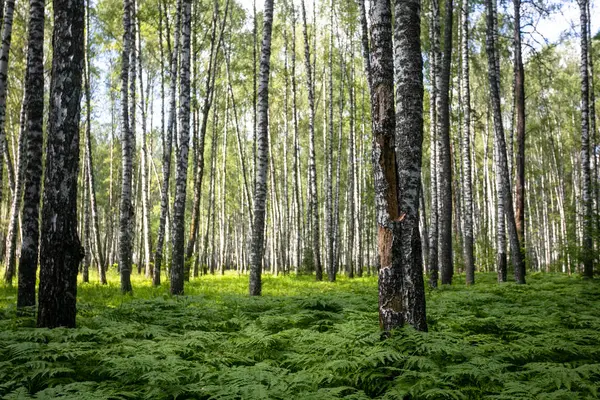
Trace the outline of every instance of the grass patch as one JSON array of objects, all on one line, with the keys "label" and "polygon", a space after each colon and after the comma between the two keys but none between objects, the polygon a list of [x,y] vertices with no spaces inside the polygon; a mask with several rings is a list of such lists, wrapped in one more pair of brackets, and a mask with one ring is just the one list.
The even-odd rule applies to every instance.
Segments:
[{"label": "grass patch", "polygon": [[186,296],[169,297],[167,285],[155,289],[138,276],[133,277],[134,296],[120,295],[117,275],[110,275],[110,285],[80,284],[78,295],[78,329],[33,329],[33,318],[15,316],[16,289],[0,286],[0,398],[131,399],[366,399],[371,398],[394,399],[597,399],[600,385],[600,284],[559,275],[530,275],[526,287],[513,284],[498,285],[493,274],[477,276],[477,286],[465,287],[462,282],[427,293],[429,333],[421,333],[408,328],[400,330],[383,342],[378,327],[376,278],[339,279],[337,283],[314,282],[312,277],[264,277],[263,297],[247,297],[247,275],[205,276],[186,285]]}]

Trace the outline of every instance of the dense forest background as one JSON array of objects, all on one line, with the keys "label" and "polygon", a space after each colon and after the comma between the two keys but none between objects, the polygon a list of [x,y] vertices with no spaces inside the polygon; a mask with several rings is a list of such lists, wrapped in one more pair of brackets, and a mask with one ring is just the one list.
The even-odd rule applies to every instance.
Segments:
[{"label": "dense forest background", "polygon": [[[373,273],[377,267],[369,91],[364,65],[359,2],[317,2],[306,6],[287,1],[275,4],[270,77],[268,190],[263,267],[271,273],[342,271],[349,276]],[[492,104],[488,82],[485,7],[474,1],[447,7],[434,1],[422,4],[421,42],[424,61],[425,95],[420,226],[425,271],[429,273],[439,247],[450,254],[449,268],[464,272],[465,222],[472,206],[473,255],[478,271],[494,271],[498,267],[499,233],[497,171]],[[190,151],[185,208],[186,278],[228,270],[247,271],[256,165],[258,66],[264,14],[231,0],[191,4],[191,81]],[[599,223],[592,223],[593,257],[584,250],[585,216],[582,195],[581,99],[579,30],[575,25],[551,44],[535,29],[540,21],[558,18],[566,4],[543,2],[519,3],[520,16],[516,20],[512,2],[500,2],[497,9],[497,43],[501,101],[510,179],[515,193],[519,152],[514,29],[518,20],[525,80],[524,199],[524,254],[528,270],[571,273],[580,272],[585,257],[595,258]],[[175,1],[138,1],[131,4],[129,120],[133,134],[132,163],[133,240],[130,251],[135,268],[147,277],[168,270],[171,261],[172,209],[175,194],[174,157],[179,145],[178,124],[181,11]],[[123,173],[122,106],[123,2],[110,0],[86,3],[84,92],[82,107],[77,229],[86,253],[82,265],[83,279],[104,279],[105,271],[118,268],[119,228]],[[4,51],[8,61],[2,137],[4,156],[1,207],[5,282],[13,281],[20,248],[20,213],[27,145],[22,133],[29,4],[5,2]],[[591,120],[590,198],[594,221],[598,221],[598,164],[593,61],[597,54],[588,25]],[[448,152],[439,133],[437,86],[442,49],[450,55],[448,78]],[[44,76],[48,87],[52,52],[52,8],[46,5]],[[447,218],[451,240],[436,231]],[[441,176],[450,176],[450,192],[443,192]],[[468,174],[473,190],[462,190]],[[8,9],[14,5],[12,25],[8,24]],[[464,130],[465,110],[470,109],[468,128]],[[470,102],[465,106],[465,84],[470,90]]]}]

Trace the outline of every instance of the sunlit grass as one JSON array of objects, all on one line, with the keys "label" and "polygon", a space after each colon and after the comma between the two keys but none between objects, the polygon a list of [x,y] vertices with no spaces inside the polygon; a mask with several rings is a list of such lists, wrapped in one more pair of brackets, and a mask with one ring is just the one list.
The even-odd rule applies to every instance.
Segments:
[{"label": "sunlit grass", "polygon": [[336,283],[314,282],[314,276],[263,276],[263,297],[248,297],[248,275],[227,274],[201,277],[185,284],[185,296],[170,297],[168,281],[156,289],[148,279],[136,273],[132,274],[133,294],[122,296],[117,273],[110,271],[108,285],[99,285],[93,273],[89,283],[78,286],[78,329],[33,329],[33,317],[16,317],[14,288],[0,287],[0,398],[140,399],[198,398],[203,399],[357,399],[378,398],[393,399],[492,398],[496,399],[597,398],[600,387],[600,284],[562,275],[529,274],[527,285],[497,284],[495,274],[478,274],[476,286],[465,287],[464,276],[457,275],[454,285],[427,291],[429,334],[403,328],[387,340],[381,340],[377,311],[377,280],[375,276],[349,280],[341,275]]}]

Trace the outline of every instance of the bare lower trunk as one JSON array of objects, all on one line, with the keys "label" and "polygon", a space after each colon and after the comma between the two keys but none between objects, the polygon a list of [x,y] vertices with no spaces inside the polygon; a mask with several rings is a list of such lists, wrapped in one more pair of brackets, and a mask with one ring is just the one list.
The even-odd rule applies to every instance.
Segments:
[{"label": "bare lower trunk", "polygon": [[263,38],[261,50],[259,85],[258,91],[257,152],[256,179],[254,191],[254,219],[252,236],[249,287],[249,294],[255,296],[261,294],[262,285],[261,280],[261,274],[263,255],[264,233],[266,209],[268,157],[268,123],[269,101],[269,82],[271,47],[271,37],[273,21],[273,0],[265,0],[264,15]]},{"label": "bare lower trunk", "polygon": [[51,328],[60,326],[75,327],[77,287],[77,270],[84,253],[77,234],[77,178],[79,166],[79,135],[80,105],[84,59],[84,0],[53,0],[54,17],[53,52],[45,175],[41,231],[39,304],[37,326]]},{"label": "bare lower trunk", "polygon": [[30,0],[29,13],[27,61],[27,67],[25,87],[25,105],[26,113],[27,157],[25,173],[24,192],[22,218],[22,242],[19,266],[17,308],[35,306],[35,294],[36,274],[38,263],[38,255],[40,220],[39,209],[41,193],[42,161],[44,101],[44,71],[43,67],[44,19],[45,4],[43,0]]}]

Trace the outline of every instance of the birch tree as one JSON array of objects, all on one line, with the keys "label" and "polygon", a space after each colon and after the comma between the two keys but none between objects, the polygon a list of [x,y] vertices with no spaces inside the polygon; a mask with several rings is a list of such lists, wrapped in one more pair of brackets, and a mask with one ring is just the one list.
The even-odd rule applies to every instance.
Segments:
[{"label": "birch tree", "polygon": [[181,19],[181,52],[180,75],[179,114],[179,142],[176,151],[176,181],[175,196],[173,208],[172,235],[173,246],[171,272],[171,282],[170,293],[176,295],[184,295],[184,228],[185,208],[187,184],[187,175],[190,129],[190,73],[191,51],[191,0],[182,0]]},{"label": "birch tree", "polygon": [[79,132],[82,79],[84,67],[84,0],[54,0],[53,54],[50,90],[50,99],[41,231],[39,303],[37,321],[37,326],[51,328],[60,326],[75,327],[78,266],[84,255],[77,233],[77,179],[79,164]]},{"label": "birch tree", "polygon": [[265,224],[267,188],[267,176],[269,165],[268,155],[269,147],[268,137],[269,119],[269,83],[272,27],[273,23],[273,0],[265,0],[264,12],[263,35],[260,58],[260,71],[258,87],[257,122],[257,153],[256,176],[254,192],[254,221],[252,231],[252,235],[250,263],[249,292],[252,296],[261,295],[262,284],[261,279]]},{"label": "birch tree", "polygon": [[35,306],[35,295],[36,275],[38,263],[38,254],[40,222],[39,209],[41,192],[43,131],[44,103],[44,72],[43,67],[45,8],[45,0],[30,0],[29,5],[27,64],[25,87],[25,109],[26,115],[27,157],[25,169],[24,194],[22,216],[22,241],[18,275],[18,287],[17,308]]}]

